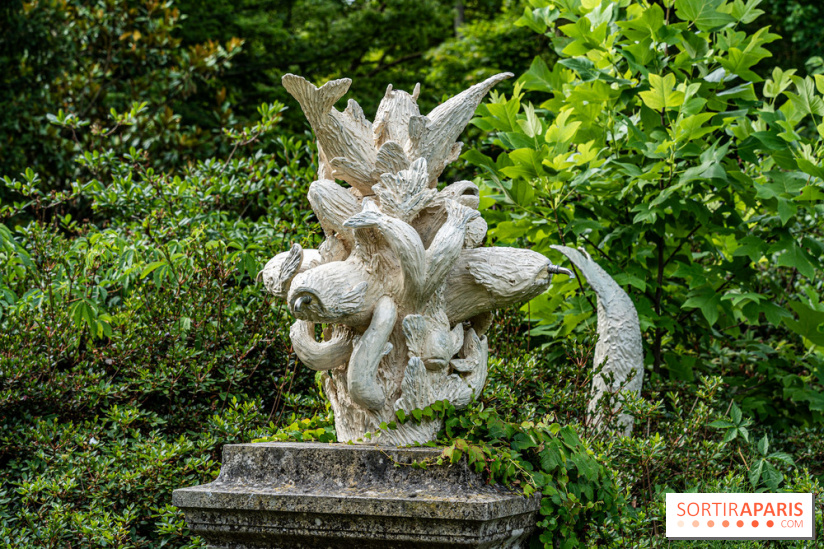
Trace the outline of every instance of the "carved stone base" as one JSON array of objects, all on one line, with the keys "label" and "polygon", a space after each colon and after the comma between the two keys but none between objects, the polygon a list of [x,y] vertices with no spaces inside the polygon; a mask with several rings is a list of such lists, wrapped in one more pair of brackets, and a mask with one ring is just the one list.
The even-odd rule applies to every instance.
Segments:
[{"label": "carved stone base", "polygon": [[522,548],[535,528],[539,497],[527,498],[499,487],[488,485],[463,462],[452,466],[431,465],[426,469],[410,467],[409,463],[439,456],[440,450],[433,448],[392,449],[340,444],[305,443],[260,443],[224,446],[221,475],[211,484],[174,490],[172,503],[182,509],[192,532],[204,538],[212,548],[271,548],[275,549],[344,548]]}]

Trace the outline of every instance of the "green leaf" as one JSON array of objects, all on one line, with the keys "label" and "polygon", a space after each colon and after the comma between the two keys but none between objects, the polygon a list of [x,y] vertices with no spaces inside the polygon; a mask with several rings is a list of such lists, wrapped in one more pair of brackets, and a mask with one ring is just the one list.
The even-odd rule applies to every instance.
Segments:
[{"label": "green leaf", "polygon": [[679,121],[677,125],[678,131],[675,135],[675,139],[679,141],[688,141],[699,138],[717,129],[717,126],[705,126],[703,125],[717,114],[708,112],[689,116]]},{"label": "green leaf", "polygon": [[646,106],[656,111],[660,111],[669,108],[679,107],[684,102],[684,93],[680,91],[675,91],[676,79],[674,74],[670,73],[663,77],[653,74],[648,75],[651,89],[639,94]]},{"label": "green leaf", "polygon": [[796,215],[798,208],[795,204],[784,198],[779,198],[777,207],[780,219],[784,227],[790,219]]},{"label": "green leaf", "polygon": [[735,22],[735,19],[729,14],[718,11],[724,4],[724,0],[675,0],[676,16],[684,21],[693,22],[698,29],[703,31],[707,31]]},{"label": "green leaf", "polygon": [[529,148],[521,148],[509,153],[509,157],[513,164],[500,170],[503,174],[514,179],[520,177],[530,181],[539,177],[546,175],[543,165],[544,154],[540,151]]},{"label": "green leaf", "polygon": [[762,455],[766,457],[769,447],[769,443],[768,436],[764,435],[762,439],[758,442],[757,447],[758,452]]},{"label": "green leaf", "polygon": [[772,77],[765,82],[763,90],[764,97],[775,98],[792,84],[791,78],[796,71],[795,69],[784,71],[780,67],[775,67],[772,72]]},{"label": "green leaf", "polygon": [[790,466],[795,466],[795,463],[793,459],[789,454],[782,452],[773,452],[766,458],[769,460],[777,460],[782,462]]},{"label": "green leaf", "polygon": [[797,161],[799,169],[805,173],[811,175],[820,179],[824,181],[824,169],[820,166],[814,164],[808,160],[804,158],[798,158]]},{"label": "green leaf", "polygon": [[160,261],[156,261],[149,264],[144,268],[140,275],[140,278],[145,278],[155,270],[160,267],[166,264],[165,259]]},{"label": "green leaf", "polygon": [[749,472],[749,479],[750,483],[753,488],[757,488],[764,468],[765,460],[760,460],[752,466]]},{"label": "green leaf", "polygon": [[718,58],[720,63],[728,73],[736,75],[749,82],[761,82],[763,79],[750,69],[762,59],[769,56],[769,53],[763,54],[757,52],[747,51],[743,51],[735,47],[730,47],[727,57]]},{"label": "green leaf", "polygon": [[570,121],[569,119],[573,113],[572,109],[561,111],[546,132],[545,139],[548,144],[561,145],[569,143],[574,137],[578,129],[583,124],[579,121]]},{"label": "green leaf", "polygon": [[794,75],[792,79],[796,86],[797,93],[785,92],[798,111],[805,115],[809,115],[824,116],[824,100],[816,94],[814,81],[811,77],[803,78]]},{"label": "green leaf", "polygon": [[641,42],[648,38],[653,40],[657,37],[659,29],[664,25],[664,10],[657,4],[652,4],[649,8],[645,9],[640,17],[635,18],[628,21],[616,21],[617,25],[623,29],[625,36],[635,42]]},{"label": "green leaf", "polygon": [[594,63],[585,57],[577,57],[573,58],[565,58],[558,61],[558,63],[576,72],[580,77],[583,82],[588,82],[597,80],[601,72],[597,69],[595,67]]},{"label": "green leaf", "polygon": [[764,463],[762,475],[762,479],[765,485],[771,490],[776,490],[783,480],[783,474],[778,471],[772,464],[763,461],[758,463]]},{"label": "green leaf", "polygon": [[730,414],[731,418],[736,425],[740,425],[742,421],[743,417],[742,411],[740,409],[737,404],[733,402],[730,408]]},{"label": "green leaf", "polygon": [[553,82],[553,75],[542,58],[537,55],[533,60],[529,70],[521,77],[519,81],[523,82],[524,89],[545,92],[549,93],[555,91],[556,88]]},{"label": "green leaf", "polygon": [[801,191],[798,196],[793,199],[799,201],[805,201],[814,202],[824,200],[824,192],[821,188],[811,185],[806,185]]},{"label": "green leaf", "polygon": [[759,4],[761,4],[762,0],[750,0],[745,4],[743,0],[735,0],[732,6],[731,14],[734,19],[742,23],[747,24],[752,22],[765,12],[759,9],[756,9]]},{"label": "green leaf", "polygon": [[795,268],[804,276],[811,279],[815,278],[815,267],[812,262],[808,259],[806,252],[796,243],[792,243],[782,254],[778,256],[777,265]]},{"label": "green leaf", "polygon": [[699,308],[711,327],[718,319],[720,314],[719,310],[721,305],[721,296],[714,290],[710,287],[706,286],[691,293],[689,298],[683,303],[683,308]]},{"label": "green leaf", "polygon": [[824,347],[824,332],[818,329],[824,326],[824,312],[818,311],[801,302],[795,301],[788,304],[789,308],[793,310],[798,316],[798,320],[785,318],[784,322],[792,331],[810,341],[815,345]]}]

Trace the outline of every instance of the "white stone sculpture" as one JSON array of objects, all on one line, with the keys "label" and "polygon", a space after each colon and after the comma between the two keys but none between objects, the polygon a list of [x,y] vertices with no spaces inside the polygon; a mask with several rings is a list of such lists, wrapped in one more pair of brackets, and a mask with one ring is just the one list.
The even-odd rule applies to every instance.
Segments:
[{"label": "white stone sculpture", "polygon": [[[637,312],[629,296],[584,250],[579,251],[565,246],[551,246],[572,261],[597,294],[597,315],[598,337],[594,354],[594,366],[604,365],[600,373],[593,378],[591,399],[588,406],[591,422],[597,427],[602,423],[602,419],[596,412],[600,399],[607,393],[625,392],[639,396],[642,388],[644,368],[642,340]],[[618,414],[618,423],[623,429],[623,434],[628,436],[632,430],[634,418],[621,410],[621,399],[619,395],[615,410]],[[610,384],[603,376],[612,377]]]},{"label": "white stone sculpture", "polygon": [[[437,191],[438,178],[446,165],[458,158],[462,144],[455,142],[485,94],[500,81],[513,75],[504,72],[470,88],[422,116],[417,108],[418,85],[412,94],[389,87],[371,124],[353,99],[342,113],[332,107],[348,91],[351,79],[334,80],[318,88],[299,76],[285,75],[282,84],[299,102],[316,135],[319,148],[319,179],[310,186],[308,198],[326,236],[318,250],[304,250],[297,245],[269,260],[262,273],[266,290],[285,300],[296,319],[290,333],[295,353],[310,369],[327,372],[323,378],[325,392],[334,410],[338,441],[358,441],[396,418],[396,410],[410,412],[444,399],[461,408],[483,389],[487,375],[487,330],[494,309],[529,300],[547,289],[552,273],[573,273],[550,263],[543,255],[529,250],[498,247],[482,248],[487,226],[478,213],[479,189],[470,181],[459,181]],[[379,433],[379,444],[406,444],[432,440],[441,425],[436,419],[412,422]],[[315,325],[322,325],[323,341],[316,340]],[[334,180],[346,181],[348,189]]]}]

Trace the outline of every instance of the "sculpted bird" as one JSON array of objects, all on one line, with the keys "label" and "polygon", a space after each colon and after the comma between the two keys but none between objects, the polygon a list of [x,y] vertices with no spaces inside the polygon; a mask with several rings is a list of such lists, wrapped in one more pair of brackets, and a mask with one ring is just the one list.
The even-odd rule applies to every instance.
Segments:
[{"label": "sculpted bird", "polygon": [[[351,82],[347,79],[332,81],[318,88],[299,76],[285,75],[283,85],[298,100],[317,136],[321,161],[319,179],[310,186],[308,198],[326,237],[317,251],[294,248],[271,259],[262,272],[266,289],[285,300],[297,319],[290,333],[296,355],[310,368],[324,372],[324,389],[334,410],[338,441],[361,440],[395,418],[396,411],[410,412],[443,399],[462,407],[479,394],[486,380],[488,347],[485,334],[492,310],[534,298],[548,287],[552,273],[571,271],[552,265],[543,255],[529,250],[483,246],[487,225],[480,216],[478,187],[465,180],[437,190],[437,180],[445,166],[457,158],[462,144],[455,142],[487,91],[496,83],[512,75],[505,72],[472,87],[423,116],[417,108],[418,86],[412,94],[388,87],[373,125],[353,100],[342,113],[334,109],[334,103],[345,94]],[[432,440],[440,426],[439,419],[408,423],[379,434],[379,443],[402,444]],[[315,325],[324,325],[324,340],[315,339]],[[350,184],[348,189],[336,183],[336,178]]]}]

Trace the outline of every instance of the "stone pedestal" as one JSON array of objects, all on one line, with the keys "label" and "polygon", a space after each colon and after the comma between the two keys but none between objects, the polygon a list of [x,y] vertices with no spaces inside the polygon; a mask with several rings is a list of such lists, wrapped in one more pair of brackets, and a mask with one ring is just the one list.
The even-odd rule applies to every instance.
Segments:
[{"label": "stone pedestal", "polygon": [[413,448],[401,449],[340,444],[306,443],[256,443],[224,446],[220,476],[213,483],[174,491],[172,503],[183,510],[192,533],[203,537],[212,548],[334,549],[441,548],[521,548],[534,529],[540,497],[527,498],[501,488],[488,485],[464,463],[415,469],[409,463],[437,457],[441,452],[435,448]]}]

